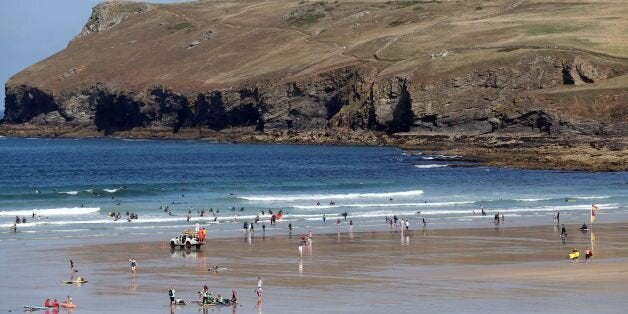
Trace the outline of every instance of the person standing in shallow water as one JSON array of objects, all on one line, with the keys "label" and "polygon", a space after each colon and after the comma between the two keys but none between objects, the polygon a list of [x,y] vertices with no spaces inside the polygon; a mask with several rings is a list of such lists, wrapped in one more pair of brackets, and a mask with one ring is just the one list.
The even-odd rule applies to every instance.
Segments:
[{"label": "person standing in shallow water", "polygon": [[131,272],[134,273],[135,273],[137,264],[136,260],[132,257],[129,261],[130,262]]},{"label": "person standing in shallow water", "polygon": [[585,251],[585,263],[589,263],[591,262],[591,258],[593,254],[590,248],[588,246]]},{"label": "person standing in shallow water", "polygon": [[257,287],[255,291],[258,298],[258,301],[261,301],[263,293],[263,289],[262,288],[263,282],[261,278],[262,277],[258,277],[257,283]]}]

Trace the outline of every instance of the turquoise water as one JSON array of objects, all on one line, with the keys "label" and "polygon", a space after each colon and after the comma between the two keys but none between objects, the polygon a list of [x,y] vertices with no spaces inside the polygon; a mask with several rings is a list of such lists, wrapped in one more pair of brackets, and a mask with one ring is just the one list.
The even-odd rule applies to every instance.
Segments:
[{"label": "turquoise water", "polygon": [[[18,215],[28,221],[17,225],[20,237],[47,238],[62,236],[104,236],[108,234],[173,234],[198,222],[208,226],[211,235],[239,231],[244,221],[252,221],[259,213],[261,222],[271,230],[284,230],[290,222],[296,229],[335,230],[335,221],[345,210],[357,230],[377,230],[386,228],[384,217],[393,215],[410,220],[412,227],[418,227],[423,216],[431,227],[468,227],[487,226],[495,212],[503,213],[509,225],[551,224],[554,211],[560,211],[563,222],[580,223],[587,221],[592,203],[600,208],[598,222],[624,221],[628,215],[628,173],[598,173],[518,170],[484,167],[445,156],[407,155],[397,148],[383,147],[219,144],[198,141],[121,140],[117,139],[34,139],[0,138],[0,240],[15,237],[9,230]],[[279,224],[271,229],[268,223],[269,210],[286,214]],[[126,211],[137,213],[138,219],[126,222]],[[107,216],[111,212],[120,212],[122,219],[115,221]],[[479,215],[480,206],[486,209],[488,216]],[[198,213],[203,209],[207,212],[203,218]],[[324,213],[327,218],[326,224],[321,220]],[[193,217],[187,222],[188,211]]]}]

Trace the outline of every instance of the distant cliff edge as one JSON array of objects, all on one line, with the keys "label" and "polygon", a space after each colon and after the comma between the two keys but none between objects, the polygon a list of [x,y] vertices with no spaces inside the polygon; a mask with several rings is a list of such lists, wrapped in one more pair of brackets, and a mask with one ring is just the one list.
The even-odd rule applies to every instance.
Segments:
[{"label": "distant cliff edge", "polygon": [[353,2],[311,1],[203,1],[164,5],[116,1],[97,5],[80,33],[62,51],[18,73],[6,82],[5,115],[0,126],[0,134],[15,136],[198,138],[226,141],[333,144],[398,145],[406,149],[462,156],[489,164],[524,168],[605,171],[628,171],[628,56],[627,13],[609,6],[607,1],[589,1],[583,4],[550,1],[500,0],[488,4],[484,1],[357,1]]}]

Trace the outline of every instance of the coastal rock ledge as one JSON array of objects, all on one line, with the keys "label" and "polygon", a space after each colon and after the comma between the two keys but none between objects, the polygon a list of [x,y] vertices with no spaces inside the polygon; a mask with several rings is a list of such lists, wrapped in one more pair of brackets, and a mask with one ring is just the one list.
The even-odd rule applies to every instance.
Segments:
[{"label": "coastal rock ledge", "polygon": [[[64,50],[18,73],[6,82],[5,116],[0,125],[0,134],[15,136],[197,138],[224,141],[333,144],[398,145],[407,149],[462,156],[493,165],[529,168],[604,171],[628,171],[628,51],[622,43],[628,42],[627,35],[597,20],[623,15],[596,1],[585,4],[497,0],[485,8],[482,1],[451,1],[391,1],[321,2],[299,1],[204,1],[165,5],[115,1],[97,5],[85,26]],[[613,41],[591,40],[600,32]],[[565,20],[576,21],[572,26],[561,26]],[[574,10],[585,5],[587,10]]]}]

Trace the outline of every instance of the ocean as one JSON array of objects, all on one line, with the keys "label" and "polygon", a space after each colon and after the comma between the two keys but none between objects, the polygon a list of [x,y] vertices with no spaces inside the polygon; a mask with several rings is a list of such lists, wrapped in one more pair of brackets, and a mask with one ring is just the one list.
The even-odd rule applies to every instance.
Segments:
[{"label": "ocean", "polygon": [[[264,223],[268,232],[285,233],[290,223],[296,232],[335,232],[337,218],[344,224],[341,214],[345,211],[357,230],[386,230],[385,216],[409,219],[410,228],[423,228],[422,219],[432,228],[486,227],[493,224],[493,215],[499,212],[506,217],[504,224],[512,226],[552,224],[554,212],[560,211],[561,222],[579,224],[588,222],[592,203],[599,207],[598,222],[628,221],[628,172],[602,173],[524,170],[488,167],[460,160],[455,156],[410,155],[395,147],[283,145],[260,144],[222,144],[188,140],[62,139],[0,137],[0,241],[71,238],[155,238],[166,240],[185,229],[192,229],[197,221],[208,229],[208,238],[237,234],[245,221],[253,222],[258,214],[261,221],[254,226],[258,232]],[[269,225],[270,212],[285,213],[277,225]],[[17,225],[18,235],[9,231],[18,216],[27,220]],[[127,222],[126,212],[137,214],[138,218]],[[116,221],[108,215],[120,212],[122,218]],[[486,217],[479,214],[481,206],[487,213]]]}]

